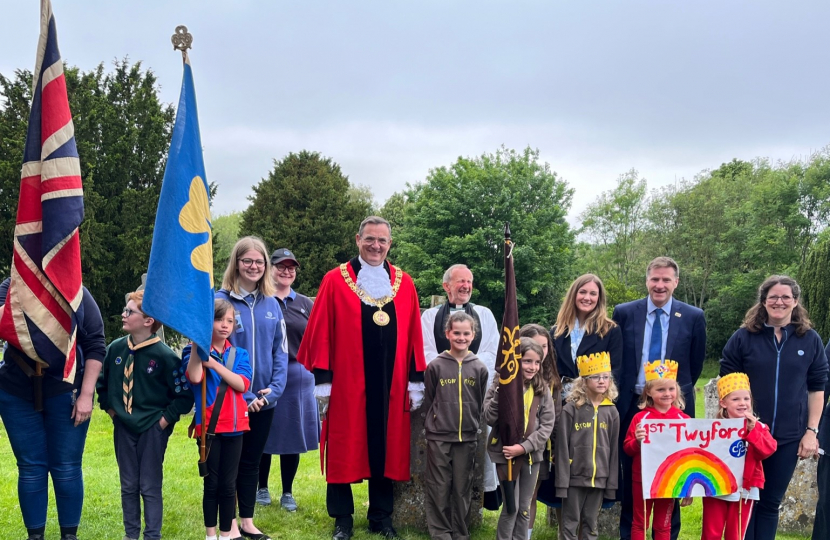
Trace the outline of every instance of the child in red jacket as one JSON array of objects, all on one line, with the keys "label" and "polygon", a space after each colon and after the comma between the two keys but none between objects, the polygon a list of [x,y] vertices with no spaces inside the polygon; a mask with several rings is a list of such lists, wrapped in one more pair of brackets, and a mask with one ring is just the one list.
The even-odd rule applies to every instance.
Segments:
[{"label": "child in red jacket", "polygon": [[[204,479],[203,510],[206,533],[206,540],[217,540],[217,512],[218,516],[218,540],[230,540],[230,533],[236,510],[236,478],[242,450],[243,432],[249,431],[248,407],[243,395],[251,386],[252,372],[246,349],[236,348],[235,353],[227,338],[235,327],[234,307],[226,300],[217,297],[214,302],[215,308],[211,351],[208,359],[202,359],[196,354],[191,354],[193,346],[188,344],[183,351],[183,363],[187,366],[186,375],[194,389],[196,408],[196,434],[201,436],[201,430],[206,426],[210,428],[211,419],[216,416],[215,436],[211,440],[206,462],[208,473]],[[194,388],[202,382],[204,377],[206,386],[205,418],[201,419],[202,393]],[[220,409],[216,408],[219,388],[223,380],[228,384]],[[228,369],[231,353],[234,357],[233,365]]]},{"label": "child in red jacket", "polygon": [[774,453],[777,448],[777,443],[770,433],[769,428],[754,416],[749,380],[747,374],[735,372],[720,378],[717,384],[720,408],[717,418],[745,418],[746,436],[745,440],[746,452],[742,488],[736,493],[720,497],[707,497],[703,499],[703,509],[702,540],[741,540],[744,536],[750,519],[754,501],[759,499],[759,491],[764,485],[764,473],[761,461]]},{"label": "child in red jacket", "polygon": [[[643,500],[641,457],[641,444],[647,433],[642,424],[643,420],[669,420],[690,418],[682,410],[685,406],[683,395],[677,382],[678,362],[671,360],[657,360],[646,365],[645,370],[646,381],[638,406],[643,410],[635,415],[630,425],[624,441],[623,450],[633,458],[632,475],[633,499],[633,519],[631,533],[632,540],[645,540],[645,531],[648,527],[647,517],[653,512],[653,540],[669,540],[671,535],[671,518],[675,500],[666,498]],[[689,504],[690,500],[680,504]]]}]

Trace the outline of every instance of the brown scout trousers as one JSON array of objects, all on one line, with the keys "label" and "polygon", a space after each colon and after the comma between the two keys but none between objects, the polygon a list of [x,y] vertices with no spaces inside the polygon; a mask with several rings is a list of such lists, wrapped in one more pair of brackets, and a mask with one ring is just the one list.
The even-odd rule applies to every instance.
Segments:
[{"label": "brown scout trousers", "polygon": [[426,495],[426,513],[428,529],[432,540],[469,540],[467,522],[471,501],[471,491],[475,465],[477,442],[448,442],[427,440]]},{"label": "brown scout trousers", "polygon": [[604,490],[595,487],[568,487],[568,497],[562,500],[562,512],[561,531],[563,540],[579,540],[578,533],[581,524],[582,535],[581,540],[596,540],[598,536],[598,528],[597,521],[599,512],[602,505]]}]

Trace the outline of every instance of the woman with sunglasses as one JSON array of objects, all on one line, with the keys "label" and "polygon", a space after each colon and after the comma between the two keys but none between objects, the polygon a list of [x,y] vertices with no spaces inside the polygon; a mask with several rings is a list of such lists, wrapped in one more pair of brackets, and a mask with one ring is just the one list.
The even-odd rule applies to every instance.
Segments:
[{"label": "woman with sunglasses", "polygon": [[824,389],[828,376],[828,364],[821,338],[813,329],[806,310],[798,303],[802,292],[796,280],[784,275],[773,275],[766,279],[758,289],[757,302],[747,311],[742,325],[731,337],[724,348],[720,368],[720,376],[739,371],[748,375],[758,417],[768,425],[777,445],[776,452],[762,462],[765,481],[748,526],[745,539],[775,539],[779,516],[779,507],[799,459],[816,458],[819,446],[817,439],[819,422],[824,404]]},{"label": "woman with sunglasses", "polygon": [[282,396],[286,381],[288,358],[285,321],[276,299],[274,287],[270,274],[270,263],[264,243],[258,237],[248,236],[238,240],[231,252],[227,268],[223,277],[222,287],[215,296],[228,301],[234,306],[236,327],[229,337],[231,344],[249,351],[253,382],[244,396],[248,405],[249,431],[245,431],[237,480],[237,493],[240,523],[234,520],[231,532],[232,539],[240,536],[256,540],[271,540],[253,524],[260,462],[273,419],[277,402]]},{"label": "woman with sunglasses", "polygon": [[286,325],[288,342],[288,369],[285,390],[277,407],[260,465],[257,504],[270,505],[271,499],[268,484],[272,455],[279,455],[282,486],[280,506],[291,513],[297,510],[297,504],[292,492],[294,478],[298,469],[301,454],[318,449],[319,437],[319,423],[317,403],[314,397],[314,376],[298,362],[296,356],[307,325],[313,303],[310,298],[293,290],[292,286],[299,270],[299,264],[293,253],[286,248],[279,248],[271,254],[272,276],[276,289],[276,298],[282,310]]}]

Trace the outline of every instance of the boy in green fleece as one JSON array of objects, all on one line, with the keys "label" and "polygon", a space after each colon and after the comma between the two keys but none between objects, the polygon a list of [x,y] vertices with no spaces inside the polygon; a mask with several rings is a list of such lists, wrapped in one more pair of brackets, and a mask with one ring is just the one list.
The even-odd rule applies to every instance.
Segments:
[{"label": "boy in green fleece", "polygon": [[427,443],[427,466],[425,478],[427,524],[432,540],[464,540],[469,538],[466,520],[471,502],[471,487],[474,471],[479,425],[488,379],[488,368],[468,349],[476,334],[476,321],[462,310],[451,314],[446,322],[446,333],[451,349],[440,354],[430,362],[425,373],[425,427]]},{"label": "boy in green fleece", "polygon": [[129,293],[127,304],[122,313],[122,327],[128,335],[112,342],[108,347],[97,385],[99,405],[112,417],[115,452],[120,474],[123,519],[125,530],[125,540],[137,540],[141,532],[141,509],[140,498],[144,499],[144,540],[156,540],[161,538],[163,508],[162,498],[163,461],[168,439],[180,415],[190,412],[194,402],[193,395],[186,381],[180,358],[155,335],[161,324],[142,312],[143,291]]}]

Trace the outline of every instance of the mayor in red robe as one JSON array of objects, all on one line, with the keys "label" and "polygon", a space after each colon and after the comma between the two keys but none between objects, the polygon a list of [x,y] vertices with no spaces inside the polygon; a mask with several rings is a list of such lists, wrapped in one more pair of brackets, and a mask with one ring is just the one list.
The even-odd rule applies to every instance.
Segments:
[{"label": "mayor in red robe", "polygon": [[345,540],[351,537],[354,507],[350,484],[369,479],[369,529],[387,538],[398,537],[391,524],[393,504],[392,481],[407,481],[410,477],[410,389],[413,393],[412,402],[423,383],[424,361],[418,296],[410,276],[384,260],[391,244],[391,227],[383,218],[369,217],[362,223],[356,240],[360,255],[330,271],[323,277],[297,358],[315,376],[316,396],[330,392],[321,437],[321,464],[327,480],[327,510],[335,520],[334,540]]}]

